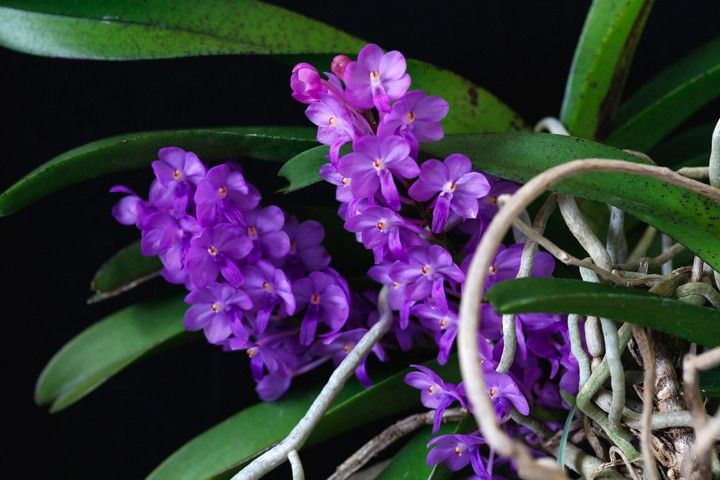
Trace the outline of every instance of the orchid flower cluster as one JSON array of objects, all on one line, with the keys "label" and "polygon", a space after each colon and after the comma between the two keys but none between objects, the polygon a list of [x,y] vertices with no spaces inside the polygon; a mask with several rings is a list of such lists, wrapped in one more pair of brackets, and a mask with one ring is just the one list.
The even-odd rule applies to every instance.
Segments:
[{"label": "orchid flower cluster", "polygon": [[[442,160],[430,159],[420,162],[420,144],[441,140],[445,134],[441,123],[450,109],[445,99],[412,89],[404,55],[396,51],[386,52],[372,43],[361,49],[356,61],[340,54],[332,60],[331,71],[322,76],[314,66],[302,62],[293,68],[290,82],[293,98],[307,105],[306,117],[318,127],[317,141],[329,146],[328,163],[322,166],[320,176],[336,186],[336,198],[340,203],[339,213],[349,231],[374,255],[375,263],[368,276],[390,289],[389,304],[396,316],[394,333],[401,348],[410,349],[415,339],[432,338],[437,345],[439,364],[446,363],[454,344],[458,326],[458,305],[470,258],[489,221],[497,211],[497,196],[517,190],[517,185],[473,170],[471,159],[457,152]],[[578,392],[578,365],[570,350],[566,323],[556,314],[520,314],[515,319],[518,347],[514,362],[507,374],[495,371],[503,350],[502,319],[489,304],[483,304],[483,324],[479,336],[486,382],[498,416],[516,434],[532,438],[531,432],[510,421],[511,408],[527,415],[532,405],[555,409],[564,405],[559,391]],[[466,434],[437,436],[427,445],[432,448],[427,459],[429,464],[445,463],[454,471],[471,465],[478,478],[491,478],[494,460],[478,431]],[[422,405],[435,411],[433,431],[438,432],[445,409],[454,405],[469,409],[463,384],[450,384],[426,367],[419,366],[405,378],[409,385],[420,390]],[[524,244],[518,243],[500,249],[490,270],[489,286],[517,276]],[[532,276],[551,276],[555,262],[548,253],[536,253]]]},{"label": "orchid flower cluster", "polygon": [[[115,186],[111,191],[127,194],[113,207],[113,215],[121,224],[138,226],[142,234],[141,247],[143,255],[159,257],[163,265],[162,276],[170,282],[185,285],[189,292],[185,300],[191,305],[184,316],[185,327],[191,331],[203,330],[208,341],[227,350],[246,350],[258,392],[263,401],[276,399],[288,389],[293,378],[329,360],[339,363],[368,329],[369,301],[358,295],[353,297],[354,311],[350,312],[351,294],[344,278],[329,266],[331,259],[322,244],[324,233],[322,225],[312,220],[300,222],[276,206],[260,206],[261,194],[245,178],[239,166],[234,163],[224,163],[208,169],[195,154],[175,147],[160,149],[157,161],[152,162],[155,177],[146,201],[125,186]],[[363,362],[355,372],[364,385],[371,384]],[[381,360],[386,355],[379,345],[373,350]]]}]

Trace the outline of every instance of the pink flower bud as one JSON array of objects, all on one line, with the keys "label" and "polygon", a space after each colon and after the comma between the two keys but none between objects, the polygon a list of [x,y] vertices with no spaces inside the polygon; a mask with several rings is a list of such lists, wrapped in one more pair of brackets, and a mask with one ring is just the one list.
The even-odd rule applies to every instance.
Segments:
[{"label": "pink flower bud", "polygon": [[331,70],[336,76],[342,80],[344,79],[344,74],[346,66],[352,61],[348,56],[344,55],[338,55],[334,57],[331,63]]},{"label": "pink flower bud", "polygon": [[316,102],[319,98],[321,94],[326,93],[327,89],[316,68],[308,63],[299,63],[293,68],[290,81],[290,85],[292,90],[292,97],[303,103],[310,104]]}]

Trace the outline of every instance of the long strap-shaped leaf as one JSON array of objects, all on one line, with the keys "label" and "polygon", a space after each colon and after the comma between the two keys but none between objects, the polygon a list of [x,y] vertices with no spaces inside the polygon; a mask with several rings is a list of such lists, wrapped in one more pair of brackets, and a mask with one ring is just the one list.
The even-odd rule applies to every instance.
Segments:
[{"label": "long strap-shaped leaf", "polygon": [[710,347],[720,345],[720,310],[698,306],[651,294],[642,290],[616,286],[584,282],[577,280],[549,278],[528,278],[498,283],[487,292],[486,297],[497,311],[503,314],[528,312],[571,313],[596,316],[641,325]]},{"label": "long strap-shaped leaf", "polygon": [[618,109],[617,116],[613,119],[614,129],[607,139],[608,143],[623,148],[630,148],[642,151],[648,151],[669,133],[708,102],[720,96],[720,37],[700,48],[688,56],[669,67],[642,87]]},{"label": "long strap-shaped leaf", "polygon": [[[226,473],[236,470],[266,449],[284,438],[305,412],[317,393],[317,390],[293,395],[271,403],[264,402],[245,409],[198,436],[176,451],[148,476],[147,480],[204,480],[214,478],[226,478]],[[334,437],[362,425],[421,407],[417,391],[407,386],[403,380],[408,371],[406,370],[381,380],[368,389],[364,389],[354,381],[349,382],[323,418],[305,445],[306,447]],[[425,363],[449,382],[460,380],[457,358],[453,355],[446,365],[441,367],[432,362]]]},{"label": "long strap-shaped leaf", "polygon": [[616,108],[621,96],[630,64],[654,0],[594,0],[588,14],[577,46],[567,82],[561,113],[561,119],[573,135],[586,138],[594,138],[607,132],[608,123]]},{"label": "long strap-shaped leaf", "polygon": [[76,336],[54,355],[41,374],[36,384],[35,399],[38,404],[51,404],[51,411],[55,412],[66,408],[79,400],[117,373],[144,355],[185,333],[182,319],[186,306],[180,297],[168,300],[158,301],[132,306],[119,311],[96,323]]},{"label": "long strap-shaped leaf", "polygon": [[142,256],[139,240],[120,250],[105,262],[98,270],[91,283],[91,290],[95,293],[87,302],[95,303],[120,294],[154,277],[160,272],[162,265],[157,257]]},{"label": "long strap-shaped leaf", "polygon": [[303,151],[316,145],[314,129],[309,128],[287,127],[230,127],[216,128],[144,132],[121,135],[89,143],[60,155],[37,168],[0,195],[0,216],[8,215],[53,192],[84,180],[119,171],[147,167],[156,157],[159,148],[172,145],[196,152],[205,161],[236,159],[243,157],[250,157],[262,160],[282,162]]},{"label": "long strap-shaped leaf", "polygon": [[[621,173],[590,173],[574,177],[556,185],[553,190],[613,205],[666,233],[702,258],[716,269],[720,268],[720,205],[696,193],[666,183],[660,180]],[[463,152],[471,158],[476,168],[509,179],[523,182],[549,168],[575,159],[592,158],[618,159],[633,162],[642,162],[637,156],[592,141],[566,136],[543,134],[508,133],[501,134],[452,135],[440,142],[428,144],[424,147],[429,153],[442,157],[455,152]]]},{"label": "long strap-shaped leaf", "polygon": [[[187,3],[170,0],[147,0],[139,4],[133,0],[116,0],[112,2],[59,2],[55,0],[0,0],[0,45],[29,53],[51,56],[108,60],[127,60],[222,54],[271,54],[281,56],[300,53],[307,55],[286,57],[284,61],[311,61],[310,54],[354,54],[366,43],[332,27],[279,7],[252,0],[214,0]],[[416,60],[408,60],[408,70],[413,79],[413,88],[445,97],[452,107],[444,125],[448,132],[505,131],[522,127],[522,120],[502,102],[485,90],[454,73]],[[329,58],[322,57],[323,61],[316,64],[321,71],[329,70]]]},{"label": "long strap-shaped leaf", "polygon": [[363,45],[359,39],[322,23],[273,5],[253,0],[206,0],[195,2],[179,2],[175,0],[115,0],[111,2],[83,1],[68,2],[55,0],[2,0],[0,4],[0,45],[36,55],[113,60],[123,60],[221,54],[328,53],[343,51],[356,51]]}]

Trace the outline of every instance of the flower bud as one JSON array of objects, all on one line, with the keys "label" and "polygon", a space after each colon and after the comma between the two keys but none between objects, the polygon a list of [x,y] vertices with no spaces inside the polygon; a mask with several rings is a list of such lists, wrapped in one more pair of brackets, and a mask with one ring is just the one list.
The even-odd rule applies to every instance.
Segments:
[{"label": "flower bud", "polygon": [[290,85],[292,90],[292,97],[303,103],[309,104],[313,103],[319,99],[320,95],[326,92],[326,87],[316,68],[308,63],[299,63],[293,68],[290,81]]},{"label": "flower bud", "polygon": [[331,65],[331,70],[336,76],[342,80],[344,80],[344,74],[346,66],[352,61],[348,56],[344,55],[338,55],[333,58]]}]

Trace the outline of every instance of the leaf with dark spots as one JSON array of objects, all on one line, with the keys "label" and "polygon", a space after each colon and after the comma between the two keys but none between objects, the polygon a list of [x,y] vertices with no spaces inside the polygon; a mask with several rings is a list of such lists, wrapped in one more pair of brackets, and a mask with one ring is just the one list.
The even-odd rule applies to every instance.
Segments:
[{"label": "leaf with dark spots", "polygon": [[594,138],[603,134],[621,96],[629,67],[648,15],[654,0],[631,0],[622,2],[594,0],[588,14],[576,49],[567,83],[560,118],[574,136]]},{"label": "leaf with dark spots", "polygon": [[664,70],[642,87],[621,105],[613,121],[614,128],[607,139],[608,143],[623,148],[630,148],[641,151],[648,151],[667,135],[710,101],[720,96],[720,38],[717,38]]},{"label": "leaf with dark spots", "polygon": [[253,0],[205,0],[201,2],[179,2],[172,0],[148,0],[139,5],[133,0],[120,0],[112,2],[65,2],[54,0],[3,0],[0,4],[0,45],[27,53],[50,56],[115,60],[180,57],[185,56],[247,53],[256,54],[355,51],[362,46],[363,41],[337,29],[277,6]]},{"label": "leaf with dark spots", "polygon": [[498,283],[487,292],[486,298],[500,314],[540,312],[541,313],[573,313],[583,315],[591,315],[644,326],[710,347],[720,345],[720,310],[694,305],[649,293],[643,290],[567,279],[549,278],[526,278]]},{"label": "leaf with dark spots", "polygon": [[[720,228],[708,217],[720,215],[720,205],[701,195],[653,178],[622,173],[602,173],[583,174],[566,180],[553,187],[553,190],[613,205],[666,233],[703,259],[714,268],[720,268]],[[471,158],[476,169],[515,181],[524,182],[547,169],[572,160],[587,158],[608,158],[643,163],[639,157],[592,141],[559,135],[523,133],[450,135],[441,141],[424,145],[423,149],[426,153],[440,158],[455,152],[463,152]]]}]

